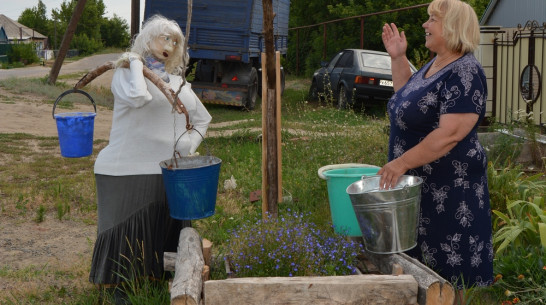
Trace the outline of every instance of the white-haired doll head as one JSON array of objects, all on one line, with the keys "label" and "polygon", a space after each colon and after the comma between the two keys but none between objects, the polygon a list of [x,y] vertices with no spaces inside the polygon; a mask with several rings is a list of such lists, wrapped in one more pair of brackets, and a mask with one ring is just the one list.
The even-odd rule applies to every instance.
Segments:
[{"label": "white-haired doll head", "polygon": [[[184,37],[180,26],[174,21],[166,18],[160,15],[154,15],[146,20],[143,25],[142,29],[139,34],[135,37],[130,51],[138,54],[144,58],[152,56],[165,64],[165,69],[168,73],[181,75],[182,70],[188,63],[189,59],[189,55],[184,48]],[[164,48],[169,51],[168,54],[162,50]]]}]

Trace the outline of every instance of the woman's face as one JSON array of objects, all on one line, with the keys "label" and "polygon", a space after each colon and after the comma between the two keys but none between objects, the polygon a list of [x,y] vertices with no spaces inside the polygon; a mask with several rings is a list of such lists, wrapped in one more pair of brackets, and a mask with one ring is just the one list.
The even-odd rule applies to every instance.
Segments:
[{"label": "woman's face", "polygon": [[437,53],[442,50],[446,48],[446,44],[443,37],[442,24],[442,20],[438,17],[434,15],[430,15],[429,19],[422,25],[425,30],[425,40],[426,38],[425,46],[433,52]]},{"label": "woman's face", "polygon": [[164,34],[166,35],[161,35],[155,38],[152,42],[150,46],[153,56],[159,61],[164,63],[168,61],[174,55],[174,51],[178,46],[179,48],[177,39],[172,36],[168,34]]}]

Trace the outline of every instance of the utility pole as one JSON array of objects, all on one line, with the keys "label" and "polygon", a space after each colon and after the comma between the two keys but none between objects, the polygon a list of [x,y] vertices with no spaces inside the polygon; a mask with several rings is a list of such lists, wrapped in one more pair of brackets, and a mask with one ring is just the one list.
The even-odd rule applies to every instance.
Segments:
[{"label": "utility pole", "polygon": [[86,0],[78,0],[70,21],[60,46],[59,51],[49,75],[48,80],[48,84],[54,85],[59,73],[63,62],[76,29],[79,20],[83,12],[85,6]]},{"label": "utility pole", "polygon": [[131,26],[131,40],[139,33],[140,25],[140,0],[131,0],[131,22],[130,20]]}]

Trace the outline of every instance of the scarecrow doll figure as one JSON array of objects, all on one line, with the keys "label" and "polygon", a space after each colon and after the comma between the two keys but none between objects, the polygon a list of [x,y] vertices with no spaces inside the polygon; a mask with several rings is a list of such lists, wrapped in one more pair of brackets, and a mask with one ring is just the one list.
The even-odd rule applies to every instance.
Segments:
[{"label": "scarecrow doll figure", "polygon": [[[123,292],[118,285],[135,278],[145,278],[164,279],[163,252],[176,252],[180,230],[191,223],[170,218],[159,162],[172,158],[175,150],[183,156],[194,154],[207,130],[211,116],[183,77],[189,56],[183,46],[184,38],[181,27],[175,22],[157,14],[144,22],[141,32],[134,39],[130,52],[124,53],[117,62],[111,85],[114,101],[114,108],[109,143],[97,156],[94,169],[97,195],[98,221],[97,239],[94,247],[89,281],[100,287],[113,288],[116,296]],[[144,66],[161,78],[165,85],[175,92],[187,111],[190,121],[185,116],[174,111],[165,94],[143,74]],[[122,296],[116,299],[116,303],[123,304],[127,301]],[[193,128],[187,131],[187,124]]]}]

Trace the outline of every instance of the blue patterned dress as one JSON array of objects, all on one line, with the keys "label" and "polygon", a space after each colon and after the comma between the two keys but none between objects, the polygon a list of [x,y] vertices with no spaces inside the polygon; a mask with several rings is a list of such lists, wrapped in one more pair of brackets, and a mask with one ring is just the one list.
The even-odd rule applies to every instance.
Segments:
[{"label": "blue patterned dress", "polygon": [[477,128],[485,113],[487,90],[486,79],[482,68],[472,53],[468,53],[428,78],[424,77],[432,62],[427,64],[412,76],[408,83],[394,94],[387,105],[391,124],[389,146],[389,160],[395,159],[424,139],[428,134],[438,127],[440,115],[451,113],[478,113],[480,118],[470,133],[444,156],[432,162],[411,170],[407,174],[423,177],[421,208],[418,232],[418,245],[406,253],[420,260],[444,278],[452,282],[460,289],[464,287],[491,285],[493,276],[493,255],[491,213],[487,180],[487,162],[484,149],[478,141]]}]

